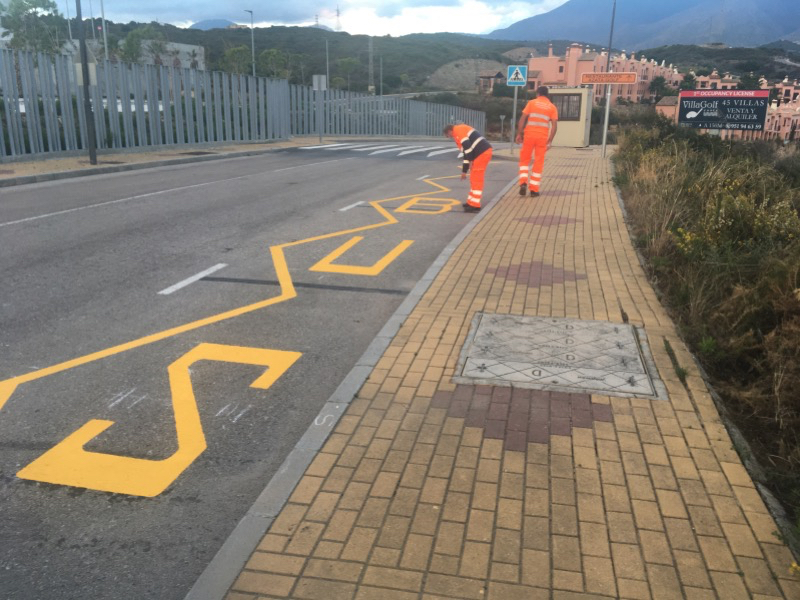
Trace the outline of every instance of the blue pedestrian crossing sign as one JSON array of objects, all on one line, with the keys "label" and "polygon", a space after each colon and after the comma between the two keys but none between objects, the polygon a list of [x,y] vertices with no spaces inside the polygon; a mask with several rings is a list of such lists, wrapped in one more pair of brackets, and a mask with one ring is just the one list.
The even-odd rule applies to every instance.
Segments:
[{"label": "blue pedestrian crossing sign", "polygon": [[527,65],[509,65],[507,68],[507,86],[525,86],[527,83]]}]

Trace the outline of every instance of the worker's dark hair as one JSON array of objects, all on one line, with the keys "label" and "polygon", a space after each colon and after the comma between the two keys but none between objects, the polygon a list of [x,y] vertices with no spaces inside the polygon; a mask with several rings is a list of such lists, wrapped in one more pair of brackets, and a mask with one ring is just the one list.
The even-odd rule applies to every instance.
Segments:
[{"label": "worker's dark hair", "polygon": [[442,134],[447,135],[454,130],[454,125],[452,124],[448,124],[444,127],[443,132],[444,133]]},{"label": "worker's dark hair", "polygon": [[537,89],[537,96],[541,96],[548,97],[549,95],[549,89],[545,86],[539,86]]}]

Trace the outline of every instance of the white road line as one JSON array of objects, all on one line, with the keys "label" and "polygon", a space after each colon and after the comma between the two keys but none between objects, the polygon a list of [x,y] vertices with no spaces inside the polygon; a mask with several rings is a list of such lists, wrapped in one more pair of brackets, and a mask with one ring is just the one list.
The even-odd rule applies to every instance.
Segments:
[{"label": "white road line", "polygon": [[17,224],[70,213],[83,210],[111,205],[128,201],[133,200],[141,199],[176,191],[180,191],[214,184],[224,182],[242,179],[251,175],[245,175],[226,179],[174,188],[119,199],[60,211],[45,214],[9,222],[0,223],[0,227]]},{"label": "white road line", "polygon": [[379,154],[396,151],[401,150],[414,148],[418,148],[418,146],[404,146],[406,147],[393,148],[381,150],[377,150],[371,153],[370,154],[370,155]]},{"label": "white road line", "polygon": [[[112,205],[129,201],[147,198],[172,192],[180,191],[248,178],[259,173],[245,175],[208,182],[177,187],[128,197],[114,200],[40,215],[3,223],[0,223],[0,227],[8,226],[61,215],[84,210]],[[276,173],[300,168],[304,168],[346,160],[354,160],[351,158],[344,159],[336,159],[275,170],[267,173]]]},{"label": "white road line", "polygon": [[353,150],[356,152],[362,152],[372,150],[378,150],[386,148],[397,148],[397,144],[393,145],[373,146],[357,149]]},{"label": "white road line", "polygon": [[338,211],[343,212],[349,210],[358,206],[364,204],[364,201],[360,201],[340,209]]},{"label": "white road line", "polygon": [[375,144],[345,144],[345,147],[333,147],[325,148],[326,151],[337,150],[349,150],[357,148],[361,148],[374,145]]},{"label": "white road line", "polygon": [[296,166],[279,169],[272,171],[272,173],[276,173],[281,172],[314,166],[343,161],[352,160],[355,158],[336,159],[314,163],[305,164]]},{"label": "white road line", "polygon": [[202,272],[197,274],[163,290],[157,293],[161,295],[168,295],[199,280],[208,275],[226,267],[227,264],[220,263]]},{"label": "white road line", "polygon": [[421,181],[429,177],[429,175],[424,175],[416,179],[417,181]]},{"label": "white road line", "polygon": [[413,150],[407,150],[400,153],[397,155],[400,156],[416,153],[423,152],[430,150],[435,150],[440,148],[444,148],[441,146],[433,146],[431,147],[423,147],[419,149]]},{"label": "white road line", "polygon": [[442,154],[454,152],[459,152],[459,156],[463,155],[462,154],[458,148],[451,148],[453,149],[440,150],[432,152],[431,152],[426,156],[429,157]]},{"label": "white road line", "polygon": [[301,149],[307,149],[305,150],[311,149],[330,148],[350,145],[351,144],[343,143],[338,143],[336,144],[327,144],[311,146],[303,147],[299,148]]}]

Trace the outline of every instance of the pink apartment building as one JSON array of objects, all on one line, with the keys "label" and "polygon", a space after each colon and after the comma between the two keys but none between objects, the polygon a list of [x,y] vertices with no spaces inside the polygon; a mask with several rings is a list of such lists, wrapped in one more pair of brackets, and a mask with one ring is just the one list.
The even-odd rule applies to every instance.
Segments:
[{"label": "pink apartment building", "polygon": [[[527,89],[534,90],[541,85],[552,87],[576,87],[581,85],[581,74],[586,73],[605,73],[608,59],[606,50],[599,52],[574,42],[566,51],[565,56],[554,56],[551,44],[547,56],[529,58]],[[777,88],[777,99],[769,106],[764,131],[721,131],[722,138],[800,140],[800,83],[786,79],[771,87],[763,77],[760,82],[761,89]],[[633,54],[629,57],[624,53],[610,57],[610,70],[616,72],[637,72],[637,83],[628,85],[613,85],[611,91],[612,105],[620,99],[637,103],[655,98],[649,89],[650,83],[655,77],[664,77],[666,85],[678,89],[684,78],[673,65],[667,65]],[[696,76],[696,89],[737,89],[740,79],[728,73],[720,75],[715,69],[709,76]],[[677,121],[677,97],[665,97],[656,107],[659,113]],[[599,104],[604,92],[604,85],[595,85],[593,93],[594,103]]]},{"label": "pink apartment building", "polygon": [[[580,85],[582,73],[605,73],[608,60],[606,51],[597,52],[574,42],[567,50],[565,56],[554,56],[551,45],[546,57],[532,57],[528,59],[528,89],[534,90],[541,85],[556,87],[561,86],[575,87]],[[619,55],[611,55],[610,70],[616,72],[637,72],[637,84],[623,85],[613,85],[611,91],[612,103],[616,103],[618,99],[640,103],[643,99],[652,100],[653,96],[649,90],[651,80],[659,76],[664,77],[667,85],[677,88],[684,78],[672,65],[659,64],[642,56],[637,59],[633,53],[629,58],[625,52]],[[604,86],[594,86],[594,103],[599,103],[604,93]]]}]

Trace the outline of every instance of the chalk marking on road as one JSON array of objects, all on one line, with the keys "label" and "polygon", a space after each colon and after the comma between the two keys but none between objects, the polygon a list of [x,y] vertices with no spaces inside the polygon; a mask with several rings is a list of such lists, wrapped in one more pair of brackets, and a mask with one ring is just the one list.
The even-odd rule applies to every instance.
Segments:
[{"label": "chalk marking on road", "polygon": [[136,399],[127,407],[129,410],[136,406],[137,404],[148,397],[148,396],[149,395],[145,394]]},{"label": "chalk marking on road", "polygon": [[321,414],[315,418],[314,425],[319,426],[323,426],[327,424],[328,419],[331,419],[331,425],[336,421],[336,416],[329,414],[322,416]]},{"label": "chalk marking on road", "polygon": [[236,423],[241,417],[251,410],[252,406],[253,405],[249,405],[241,411],[232,419],[232,423]]},{"label": "chalk marking on road", "polygon": [[399,153],[398,156],[402,156],[404,155],[423,152],[431,150],[436,150],[445,147],[441,146],[428,146],[426,147],[422,147],[418,149],[412,150],[407,150]]},{"label": "chalk marking on road", "polygon": [[418,178],[417,177],[417,181],[421,181],[429,177],[429,175],[424,175]]},{"label": "chalk marking on road", "polygon": [[227,413],[231,412],[230,406],[232,405],[228,404],[227,404],[217,412],[215,416],[219,417],[220,416]]},{"label": "chalk marking on road", "polygon": [[349,210],[358,206],[364,204],[364,201],[359,201],[343,208],[339,209],[340,212],[343,212]]},{"label": "chalk marking on road", "polygon": [[128,391],[123,393],[123,392],[118,393],[112,400],[108,407],[108,408],[112,408],[121,402],[136,390],[136,388],[133,388]]},{"label": "chalk marking on road", "polygon": [[199,273],[181,281],[173,285],[158,292],[161,295],[169,295],[203,278],[204,277],[222,269],[228,266],[226,263],[220,263]]}]

